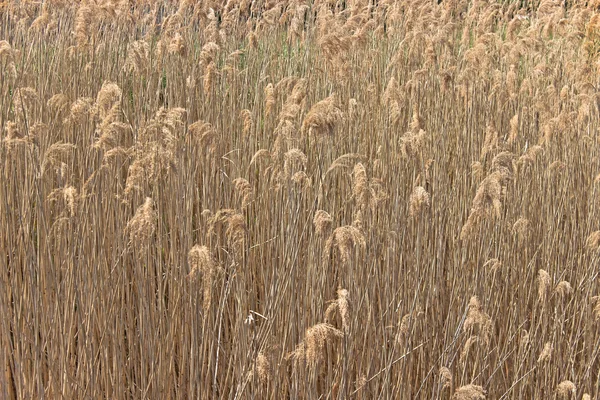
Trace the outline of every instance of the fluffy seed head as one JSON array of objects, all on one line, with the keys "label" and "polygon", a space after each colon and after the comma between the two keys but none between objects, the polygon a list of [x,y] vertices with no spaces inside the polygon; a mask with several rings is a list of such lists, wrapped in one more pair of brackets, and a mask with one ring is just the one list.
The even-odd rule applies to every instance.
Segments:
[{"label": "fluffy seed head", "polygon": [[325,315],[325,322],[331,324],[335,313],[340,317],[341,323],[342,331],[346,333],[349,331],[349,312],[348,291],[345,289],[338,289],[337,294],[337,299],[331,302],[331,303],[326,310]]},{"label": "fluffy seed head", "polygon": [[556,389],[556,392],[559,398],[569,398],[573,395],[574,396],[576,392],[576,388],[575,384],[571,381],[567,380],[560,382]]},{"label": "fluffy seed head", "polygon": [[484,263],[483,268],[489,268],[490,272],[493,274],[502,268],[502,263],[499,259],[493,258],[491,259],[490,259]]},{"label": "fluffy seed head", "polygon": [[233,182],[237,196],[241,199],[241,208],[244,209],[251,203],[254,197],[254,191],[251,184],[247,180],[243,178],[236,178]]},{"label": "fluffy seed head", "polygon": [[305,134],[314,135],[319,138],[331,137],[333,134],[335,126],[343,119],[343,114],[341,110],[337,105],[337,102],[333,94],[325,99],[315,104],[310,110],[304,119],[302,126],[302,133]]},{"label": "fluffy seed head", "polygon": [[476,344],[479,343],[479,337],[473,335],[468,338],[464,345],[460,355],[460,359],[462,362],[466,362],[467,358],[470,353],[471,348]]},{"label": "fluffy seed head", "polygon": [[217,268],[216,264],[213,259],[209,249],[205,246],[196,245],[188,252],[188,262],[190,266],[190,271],[187,278],[194,279],[198,274],[202,274],[203,298],[203,307],[204,313],[208,311],[210,307],[212,299],[212,286]]},{"label": "fluffy seed head", "polygon": [[276,102],[275,91],[274,87],[272,83],[270,83],[265,87],[264,91],[265,97],[265,112],[267,116],[272,115],[274,111],[275,104]]},{"label": "fluffy seed head", "polygon": [[486,392],[482,386],[474,385],[475,384],[471,384],[460,387],[456,390],[452,398],[454,400],[486,400]]},{"label": "fluffy seed head", "polygon": [[553,344],[550,342],[546,342],[548,343],[545,343],[544,347],[538,358],[537,363],[543,363],[547,362],[551,358],[553,350]]},{"label": "fluffy seed head", "polygon": [[313,219],[313,223],[315,227],[315,230],[318,235],[322,237],[328,236],[333,222],[333,219],[330,214],[323,210],[318,210],[315,214]]},{"label": "fluffy seed head", "polygon": [[442,389],[449,389],[452,387],[453,381],[452,375],[450,370],[446,367],[441,367],[439,371],[440,376],[440,380],[442,384]]},{"label": "fluffy seed head", "polygon": [[570,283],[566,281],[562,281],[557,284],[555,291],[561,298],[565,298],[571,295],[573,289]]},{"label": "fluffy seed head", "polygon": [[482,311],[481,305],[477,296],[472,296],[469,302],[467,317],[464,322],[463,329],[466,332],[475,327],[478,328],[480,333],[487,343],[489,335],[491,331],[491,318],[486,313]]},{"label": "fluffy seed head", "polygon": [[321,323],[311,327],[306,331],[304,340],[296,347],[295,351],[288,355],[294,362],[295,366],[305,362],[310,368],[314,368],[319,362],[323,361],[326,354],[325,347],[328,343],[332,342],[334,339],[343,337],[344,333],[331,325],[326,323]]},{"label": "fluffy seed head", "polygon": [[545,270],[541,269],[538,272],[538,298],[540,302],[544,303],[546,299],[547,293],[551,283],[551,277]]},{"label": "fluffy seed head", "polygon": [[414,189],[410,197],[409,204],[409,213],[411,217],[417,216],[425,209],[429,208],[430,204],[430,196],[428,192],[422,186],[418,186],[414,188]]},{"label": "fluffy seed head", "polygon": [[348,265],[351,261],[353,252],[360,249],[364,250],[366,247],[366,241],[364,236],[358,228],[354,226],[349,225],[336,228],[326,242],[324,256],[326,260],[331,256],[333,251],[336,250],[343,264]]},{"label": "fluffy seed head", "polygon": [[271,376],[272,369],[271,368],[271,364],[265,353],[262,351],[260,351],[257,356],[255,360],[252,368],[249,374],[249,381],[256,377],[261,386],[266,386]]},{"label": "fluffy seed head", "polygon": [[127,227],[131,242],[135,244],[147,243],[150,237],[154,234],[156,227],[156,222],[158,215],[154,208],[154,202],[149,196],[145,200],[143,205],[138,208],[132,219],[128,222]]},{"label": "fluffy seed head", "polygon": [[590,251],[597,252],[600,248],[600,230],[591,233],[587,236],[585,247]]}]

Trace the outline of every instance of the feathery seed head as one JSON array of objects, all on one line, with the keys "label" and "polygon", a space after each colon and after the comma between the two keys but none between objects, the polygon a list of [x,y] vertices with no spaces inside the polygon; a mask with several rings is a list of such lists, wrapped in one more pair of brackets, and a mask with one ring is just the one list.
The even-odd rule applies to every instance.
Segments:
[{"label": "feathery seed head", "polygon": [[302,124],[302,133],[305,134],[314,135],[319,138],[330,137],[332,136],[336,125],[343,119],[343,114],[341,110],[337,105],[337,102],[333,94],[325,99],[315,104],[309,111]]},{"label": "feathery seed head", "polygon": [[550,342],[546,342],[548,343],[545,343],[544,347],[538,358],[537,363],[543,363],[547,362],[551,358],[553,350],[553,344]]},{"label": "feathery seed head", "polygon": [[322,237],[328,236],[330,231],[333,220],[330,214],[323,210],[316,211],[313,219],[313,223],[315,227],[315,230],[318,235]]},{"label": "feathery seed head", "polygon": [[128,222],[127,227],[131,242],[135,244],[147,243],[150,237],[154,234],[156,227],[156,223],[158,216],[157,212],[154,209],[154,202],[149,196],[145,200],[143,205],[138,208],[132,219]]},{"label": "feathery seed head", "polygon": [[588,237],[587,236],[585,247],[590,251],[597,252],[600,248],[600,230],[592,232]]},{"label": "feathery seed head", "polygon": [[548,290],[551,284],[551,278],[549,274],[545,270],[541,269],[538,272],[538,298],[540,302],[544,303],[546,299]]},{"label": "feathery seed head", "polygon": [[288,355],[288,358],[292,358],[296,366],[305,362],[310,368],[314,369],[319,362],[323,361],[326,354],[325,347],[328,343],[332,342],[334,339],[343,337],[344,333],[331,325],[326,323],[320,323],[307,329],[304,340],[296,347],[295,351]]},{"label": "feathery seed head", "polygon": [[447,367],[441,367],[439,371],[441,383],[442,383],[442,390],[447,389],[451,389],[453,382],[453,380],[451,372]]},{"label": "feathery seed head", "polygon": [[420,215],[422,211],[428,209],[430,205],[430,196],[428,192],[422,186],[418,186],[414,188],[414,189],[410,197],[409,204],[409,216],[414,217]]},{"label": "feathery seed head", "polygon": [[573,291],[573,289],[570,283],[566,281],[562,281],[557,284],[555,291],[561,298],[565,298],[569,296],[570,296]]},{"label": "feathery seed head", "polygon": [[486,392],[482,386],[474,385],[475,384],[471,384],[460,387],[456,390],[451,400],[486,400]]},{"label": "feathery seed head", "polygon": [[349,225],[336,228],[327,240],[325,244],[325,249],[324,253],[325,261],[331,256],[333,251],[336,250],[343,264],[348,265],[351,260],[353,252],[360,249],[364,250],[366,247],[366,241],[364,236],[358,228],[354,226]]},{"label": "feathery seed head", "polygon": [[556,389],[556,392],[559,398],[569,398],[573,395],[574,396],[576,392],[576,388],[575,384],[571,381],[567,380],[560,382]]}]

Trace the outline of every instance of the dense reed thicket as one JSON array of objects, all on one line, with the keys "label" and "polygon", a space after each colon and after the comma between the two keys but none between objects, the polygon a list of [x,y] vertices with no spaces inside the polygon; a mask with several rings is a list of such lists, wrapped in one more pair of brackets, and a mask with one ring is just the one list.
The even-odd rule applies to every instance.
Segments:
[{"label": "dense reed thicket", "polygon": [[373,0],[85,1],[3,2],[0,11],[0,398],[352,399],[591,399],[600,397],[600,135],[600,16],[597,2],[446,0]]}]

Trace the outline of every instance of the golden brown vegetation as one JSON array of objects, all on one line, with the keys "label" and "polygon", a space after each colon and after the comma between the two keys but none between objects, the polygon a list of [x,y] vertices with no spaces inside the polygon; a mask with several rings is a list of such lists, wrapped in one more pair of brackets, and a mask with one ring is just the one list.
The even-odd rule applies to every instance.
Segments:
[{"label": "golden brown vegetation", "polygon": [[600,248],[600,15],[597,2],[445,0],[290,0],[172,1],[48,0],[1,3],[0,13],[0,398],[118,398],[487,399],[597,398],[600,394],[600,287],[598,279]]}]

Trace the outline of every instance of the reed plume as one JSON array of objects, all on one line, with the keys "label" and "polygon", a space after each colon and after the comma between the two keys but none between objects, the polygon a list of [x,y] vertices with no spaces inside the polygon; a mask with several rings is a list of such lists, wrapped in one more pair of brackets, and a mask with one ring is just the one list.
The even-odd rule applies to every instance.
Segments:
[{"label": "reed plume", "polygon": [[551,284],[551,277],[545,270],[541,269],[538,272],[538,298],[541,303],[544,303],[546,299],[548,290]]},{"label": "reed plume", "polygon": [[546,342],[537,360],[537,364],[544,363],[550,360],[554,348],[552,343],[550,342]]},{"label": "reed plume", "polygon": [[570,283],[566,281],[562,281],[557,284],[557,285],[555,289],[555,292],[563,299],[570,296],[572,294],[573,290],[573,289]]},{"label": "reed plume", "polygon": [[467,316],[464,323],[462,330],[466,332],[476,327],[486,342],[488,341],[491,332],[491,328],[492,322],[490,317],[483,311],[479,300],[477,296],[472,296],[469,302]]},{"label": "reed plume", "polygon": [[325,244],[324,256],[326,261],[336,252],[344,265],[348,265],[352,258],[352,254],[356,251],[361,250],[365,250],[366,246],[366,241],[364,236],[359,229],[350,225],[349,225],[336,228],[327,240]]},{"label": "reed plume", "polygon": [[138,245],[141,244],[147,244],[150,238],[154,233],[156,229],[156,225],[158,214],[154,207],[155,207],[154,201],[149,197],[147,197],[144,202],[136,211],[133,217],[129,221],[126,228],[130,238],[131,243]]},{"label": "reed plume", "polygon": [[188,262],[190,266],[190,270],[188,277],[191,279],[195,278],[198,274],[202,274],[203,298],[203,309],[205,313],[210,309],[212,298],[212,287],[216,273],[218,269],[217,265],[214,260],[209,249],[205,246],[196,245],[188,252]]},{"label": "reed plume", "polygon": [[440,381],[442,385],[442,390],[447,389],[451,389],[453,384],[453,380],[451,372],[447,367],[442,367],[439,369]]},{"label": "reed plume", "polygon": [[344,289],[337,289],[337,299],[330,302],[330,304],[327,308],[325,314],[325,322],[332,325],[334,315],[338,315],[341,321],[341,331],[348,334],[349,328],[349,311],[348,290]]},{"label": "reed plume", "polygon": [[454,400],[486,400],[486,391],[480,386],[472,384],[467,385],[457,388],[452,398]]},{"label": "reed plume", "polygon": [[334,129],[338,123],[342,121],[344,115],[338,106],[334,93],[325,99],[315,104],[308,112],[302,123],[302,133],[305,135],[313,135],[318,138],[333,137]]},{"label": "reed plume", "polygon": [[557,396],[560,398],[570,398],[571,396],[575,396],[576,391],[576,387],[574,383],[568,380],[567,380],[560,382],[556,389]]},{"label": "reed plume", "polygon": [[409,214],[411,217],[415,217],[421,214],[422,212],[430,207],[430,196],[428,192],[424,188],[420,186],[416,186],[411,194],[409,201]]},{"label": "reed plume", "polygon": [[313,369],[321,362],[325,360],[326,350],[326,345],[344,336],[343,332],[326,323],[320,323],[307,329],[303,341],[297,345],[295,350],[286,357],[293,360],[295,366],[305,364]]},{"label": "reed plume", "polygon": [[322,237],[328,237],[330,233],[332,224],[333,223],[333,219],[330,214],[323,210],[317,210],[314,215],[313,222],[317,234]]}]

